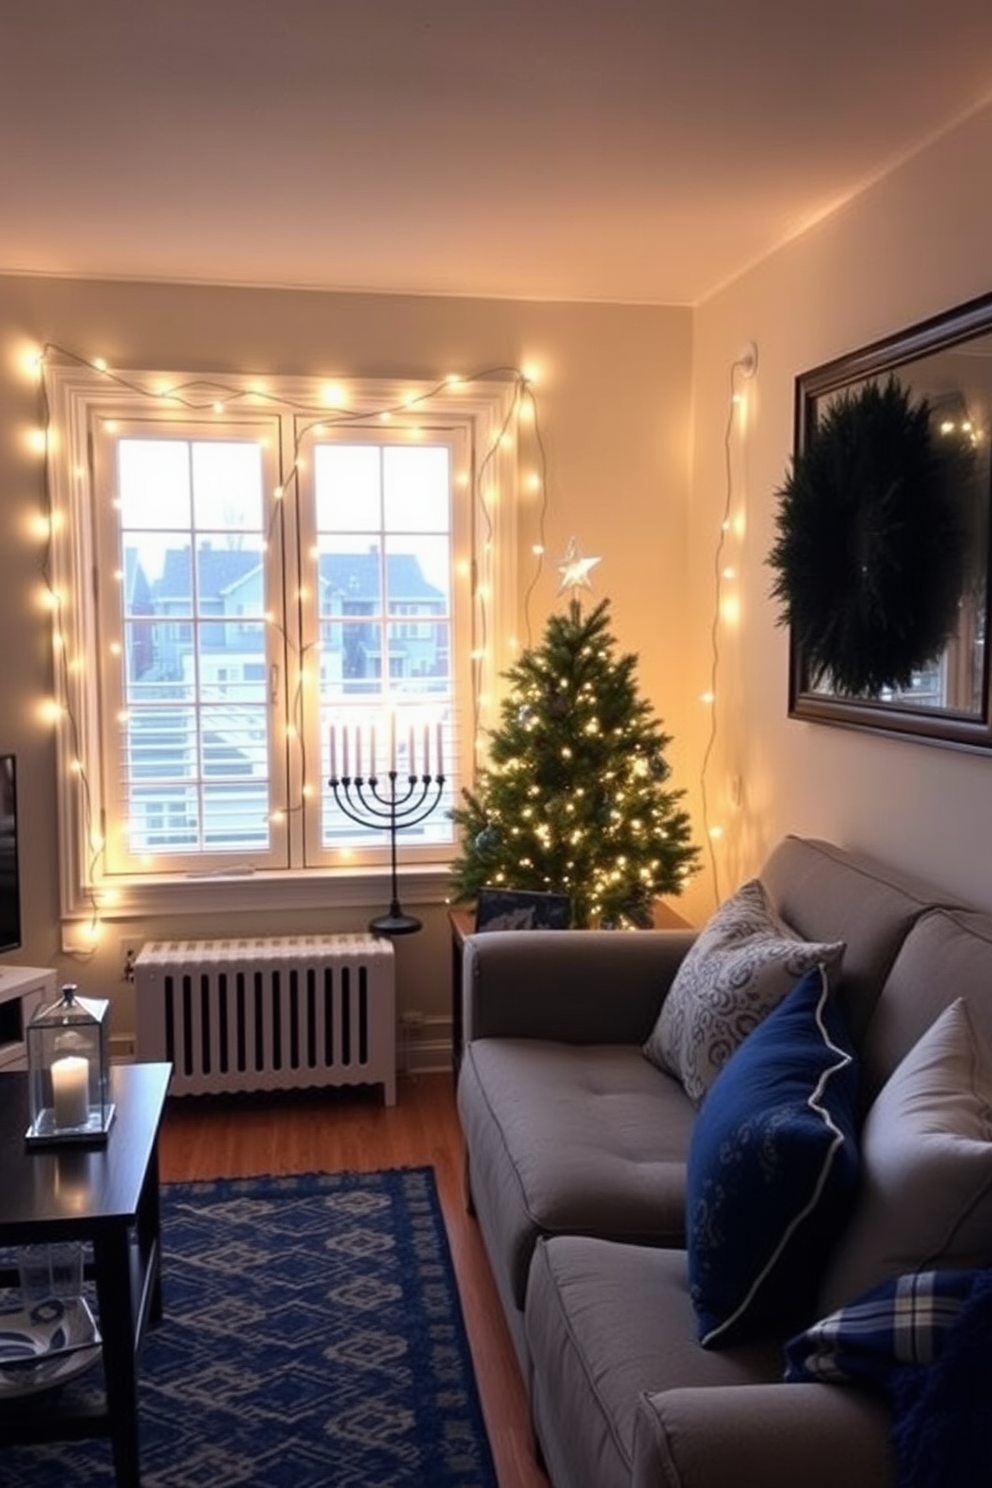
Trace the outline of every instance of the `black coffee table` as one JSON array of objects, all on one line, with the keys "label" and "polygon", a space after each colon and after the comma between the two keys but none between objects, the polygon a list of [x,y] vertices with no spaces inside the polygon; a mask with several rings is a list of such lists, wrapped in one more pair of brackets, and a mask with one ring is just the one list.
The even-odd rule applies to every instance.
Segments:
[{"label": "black coffee table", "polygon": [[[93,1253],[86,1274],[95,1281],[99,1328],[102,1335],[106,1403],[102,1408],[70,1411],[62,1407],[59,1395],[45,1392],[0,1403],[0,1445],[110,1436],[118,1488],[139,1488],[137,1358],[146,1327],[161,1321],[158,1135],[171,1072],[170,1064],[115,1065],[111,1072],[111,1097],[117,1110],[105,1145],[58,1148],[27,1148],[23,1139],[29,1123],[28,1075],[17,1072],[0,1074],[0,1247],[63,1241],[90,1242]],[[16,1271],[0,1270],[1,1283],[17,1285]]]}]

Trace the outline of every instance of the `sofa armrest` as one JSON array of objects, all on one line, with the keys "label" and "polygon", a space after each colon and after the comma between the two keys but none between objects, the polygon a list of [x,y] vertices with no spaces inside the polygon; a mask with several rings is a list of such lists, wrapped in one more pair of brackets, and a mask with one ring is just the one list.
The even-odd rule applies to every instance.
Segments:
[{"label": "sofa armrest", "polygon": [[642,1395],[636,1407],[631,1488],[781,1488],[835,1488],[839,1480],[847,1488],[897,1488],[896,1461],[888,1440],[890,1417],[884,1406],[862,1391],[838,1385],[777,1383],[677,1389]]},{"label": "sofa armrest", "polygon": [[625,932],[599,930],[491,931],[466,937],[461,972],[465,1039],[500,1037],[542,1038],[577,1043],[634,1043],[646,1040],[679,964],[698,933],[694,930],[652,930]]}]

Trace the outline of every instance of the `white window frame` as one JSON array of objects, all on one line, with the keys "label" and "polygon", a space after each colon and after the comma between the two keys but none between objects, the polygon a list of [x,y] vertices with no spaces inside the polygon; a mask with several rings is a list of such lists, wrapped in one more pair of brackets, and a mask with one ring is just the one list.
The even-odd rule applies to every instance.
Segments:
[{"label": "white window frame", "polygon": [[[168,406],[167,390],[183,387],[184,421],[211,414],[219,383],[236,414],[217,413],[219,422],[282,420],[282,430],[326,404],[325,382],[307,378],[268,379],[263,390],[257,378],[172,371],[110,372],[84,362],[52,360],[44,368],[48,413],[48,507],[54,642],[60,887],[64,949],[84,947],[93,921],[128,917],[292,908],[301,910],[378,903],[389,883],[384,862],[304,867],[292,847],[287,868],[272,871],[106,875],[102,843],[109,821],[105,762],[108,756],[99,661],[104,635],[97,599],[109,576],[97,574],[93,432],[97,419],[142,420]],[[463,657],[459,682],[460,727],[457,784],[472,784],[478,740],[498,715],[500,679],[514,659],[519,478],[514,419],[519,381],[497,378],[433,383],[356,379],[335,384],[336,405],[389,416],[391,424],[439,423],[458,430],[468,453],[456,487],[456,500],[464,502],[465,540],[452,565],[462,611],[452,636]],[[404,901],[427,903],[443,900],[449,883],[446,866],[435,850],[428,861],[403,863]],[[289,790],[302,786],[301,755],[290,748]],[[283,431],[284,478],[293,462]],[[286,708],[294,680],[287,677]]]}]

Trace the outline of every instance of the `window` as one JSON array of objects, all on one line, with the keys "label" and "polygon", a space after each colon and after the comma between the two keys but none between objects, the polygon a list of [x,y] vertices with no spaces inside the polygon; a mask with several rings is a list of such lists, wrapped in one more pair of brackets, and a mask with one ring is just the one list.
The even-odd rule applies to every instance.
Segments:
[{"label": "window", "polygon": [[[46,373],[60,459],[52,466],[53,566],[62,697],[60,806],[65,917],[186,906],[192,883],[204,908],[204,880],[257,879],[273,905],[308,879],[353,879],[382,869],[388,858],[387,809],[394,789],[413,822],[400,833],[401,860],[411,869],[442,871],[455,845],[449,810],[470,773],[480,706],[480,632],[500,633],[499,597],[512,575],[492,570],[492,552],[510,553],[516,459],[500,449],[515,389],[502,382],[418,394],[369,383],[349,390],[349,412],[319,413],[319,389],[296,383],[219,400],[192,379],[106,378],[96,368],[55,366]],[[509,659],[494,651],[489,666],[502,671]],[[486,533],[485,556],[475,551],[479,530]]]}]

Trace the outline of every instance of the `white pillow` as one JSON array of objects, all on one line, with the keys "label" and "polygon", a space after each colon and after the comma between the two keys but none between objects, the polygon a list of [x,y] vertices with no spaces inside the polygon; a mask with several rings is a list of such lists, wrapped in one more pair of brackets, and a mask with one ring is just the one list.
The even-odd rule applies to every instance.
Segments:
[{"label": "white pillow", "polygon": [[891,1277],[916,1270],[972,1268],[992,1266],[992,1050],[971,1017],[966,1002],[960,998],[949,1006],[899,1064],[871,1106],[862,1131],[862,1188],[850,1222],[826,1270],[821,1295],[821,1310],[829,1313]]},{"label": "white pillow", "polygon": [[698,1105],[724,1063],[752,1029],[778,1004],[801,977],[818,965],[835,966],[844,954],[845,942],[818,943],[801,940],[774,912],[758,879],[747,882],[717,909],[682,961],[643,1052],[651,1062],[677,1076],[691,1099]]}]

